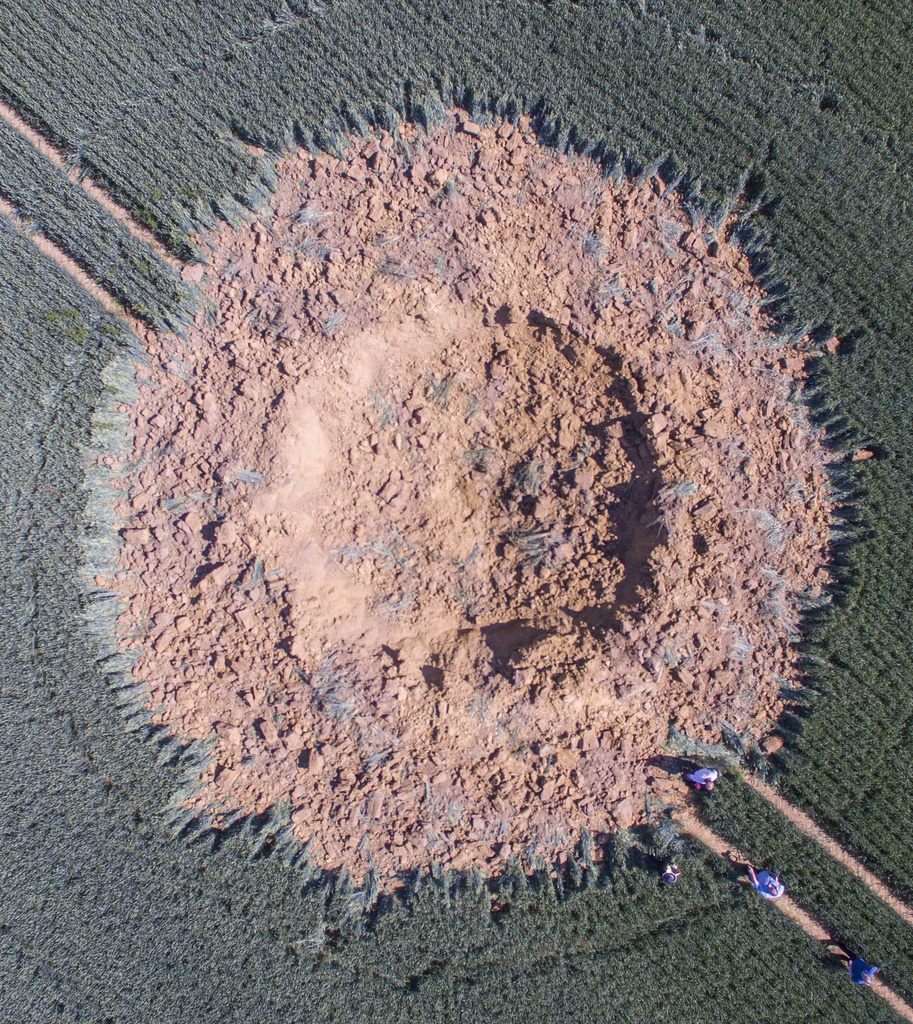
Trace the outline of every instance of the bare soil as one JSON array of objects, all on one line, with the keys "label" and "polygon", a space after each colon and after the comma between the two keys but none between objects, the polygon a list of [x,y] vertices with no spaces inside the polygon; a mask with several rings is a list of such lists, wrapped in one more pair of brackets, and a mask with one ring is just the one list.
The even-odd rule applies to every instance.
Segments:
[{"label": "bare soil", "polygon": [[513,855],[561,863],[585,826],[595,834],[639,822],[653,778],[646,761],[673,723],[696,739],[716,741],[723,721],[775,747],[780,685],[795,678],[796,602],[825,583],[829,523],[823,449],[796,400],[805,356],[779,346],[743,254],[699,218],[695,221],[661,182],[612,184],[590,163],[541,148],[526,121],[478,128],[458,115],[429,136],[404,125],[395,136],[354,140],[343,158],[302,153],[285,160],[270,210],[250,229],[222,231],[201,284],[212,305],[185,339],[151,333],[135,415],[135,452],[119,468],[124,544],[114,587],[130,605],[120,622],[123,644],[140,648],[135,670],[157,719],[184,737],[214,739],[213,761],[192,804],[220,821],[234,809],[282,808],[318,863],[362,874],[373,863],[386,878],[436,859],[455,868],[496,863]]}]

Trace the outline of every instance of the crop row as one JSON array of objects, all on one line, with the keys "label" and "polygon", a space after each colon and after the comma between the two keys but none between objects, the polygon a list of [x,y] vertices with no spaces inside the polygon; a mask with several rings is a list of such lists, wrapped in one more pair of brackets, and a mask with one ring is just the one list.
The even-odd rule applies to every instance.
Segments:
[{"label": "crop row", "polygon": [[136,238],[116,219],[75,184],[4,120],[0,120],[0,196],[12,205],[20,216],[69,256],[112,295],[136,315],[161,327],[178,326],[192,316],[195,301],[191,291],[181,280],[179,273],[162,260],[147,244]]},{"label": "crop row", "polygon": [[735,774],[728,773],[712,793],[700,793],[701,814],[709,826],[752,860],[756,867],[774,868],[782,874],[790,896],[823,924],[834,938],[848,950],[884,968],[884,980],[909,1002],[913,996],[913,929],[868,890],[866,885],[785,819],[783,815]]}]

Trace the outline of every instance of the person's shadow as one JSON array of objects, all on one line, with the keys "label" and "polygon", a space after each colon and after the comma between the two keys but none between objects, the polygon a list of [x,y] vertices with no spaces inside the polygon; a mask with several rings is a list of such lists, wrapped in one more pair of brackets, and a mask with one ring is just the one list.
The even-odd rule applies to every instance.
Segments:
[{"label": "person's shadow", "polygon": [[824,967],[828,972],[836,974],[848,974],[850,961],[855,957],[840,944],[831,939],[822,939],[820,943]]},{"label": "person's shadow", "polygon": [[651,756],[646,762],[648,766],[674,777],[679,777],[686,781],[686,776],[703,766],[689,758],[665,754],[657,754]]}]

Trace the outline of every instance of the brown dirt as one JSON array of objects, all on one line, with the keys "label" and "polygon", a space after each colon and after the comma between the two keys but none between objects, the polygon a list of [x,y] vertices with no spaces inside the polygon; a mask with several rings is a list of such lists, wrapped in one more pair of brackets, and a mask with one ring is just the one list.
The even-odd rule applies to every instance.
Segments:
[{"label": "brown dirt", "polygon": [[652,776],[646,761],[672,721],[697,739],[716,740],[721,720],[769,738],[779,711],[778,687],[797,676],[791,645],[797,596],[821,589],[829,523],[821,445],[794,401],[805,358],[777,347],[743,254],[688,215],[660,183],[614,187],[591,164],[543,150],[522,118],[519,125],[445,127],[426,137],[406,125],[393,137],[354,141],[343,159],[302,154],[287,159],[269,212],[250,230],[226,231],[213,241],[213,269],[201,284],[213,305],[185,340],[149,333],[131,460],[119,466],[125,541],[114,587],[130,604],[120,623],[124,645],[141,645],[136,670],[157,719],[182,736],[215,739],[214,761],[193,804],[216,813],[281,804],[321,864],[362,873],[372,860],[385,877],[435,858],[457,868],[519,855],[562,861],[584,825],[596,834],[639,821]]},{"label": "brown dirt", "polygon": [[[787,894],[774,901],[767,901],[792,920],[815,940],[827,945],[829,952],[838,957],[845,957],[848,953],[834,939],[819,921],[791,900]],[[737,864],[744,864],[748,862],[741,853],[704,825],[691,813],[686,811],[678,816],[677,820],[684,830],[692,835],[717,854]],[[892,991],[882,980],[876,977],[870,987],[874,993],[887,1002],[897,1014],[905,1020],[913,1022],[913,1008]],[[745,884],[749,883],[746,875]]]}]

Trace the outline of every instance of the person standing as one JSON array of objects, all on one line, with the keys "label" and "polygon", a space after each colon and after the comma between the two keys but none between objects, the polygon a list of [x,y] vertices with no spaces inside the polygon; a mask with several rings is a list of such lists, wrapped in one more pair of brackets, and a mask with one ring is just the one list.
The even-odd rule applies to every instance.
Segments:
[{"label": "person standing", "polygon": [[778,873],[765,870],[756,873],[752,865],[747,862],[746,868],[753,887],[763,898],[774,900],[784,895],[785,889]]},{"label": "person standing", "polygon": [[861,957],[855,957],[848,960],[848,968],[851,979],[854,983],[864,985],[872,985],[875,975],[881,968],[869,964]]}]

